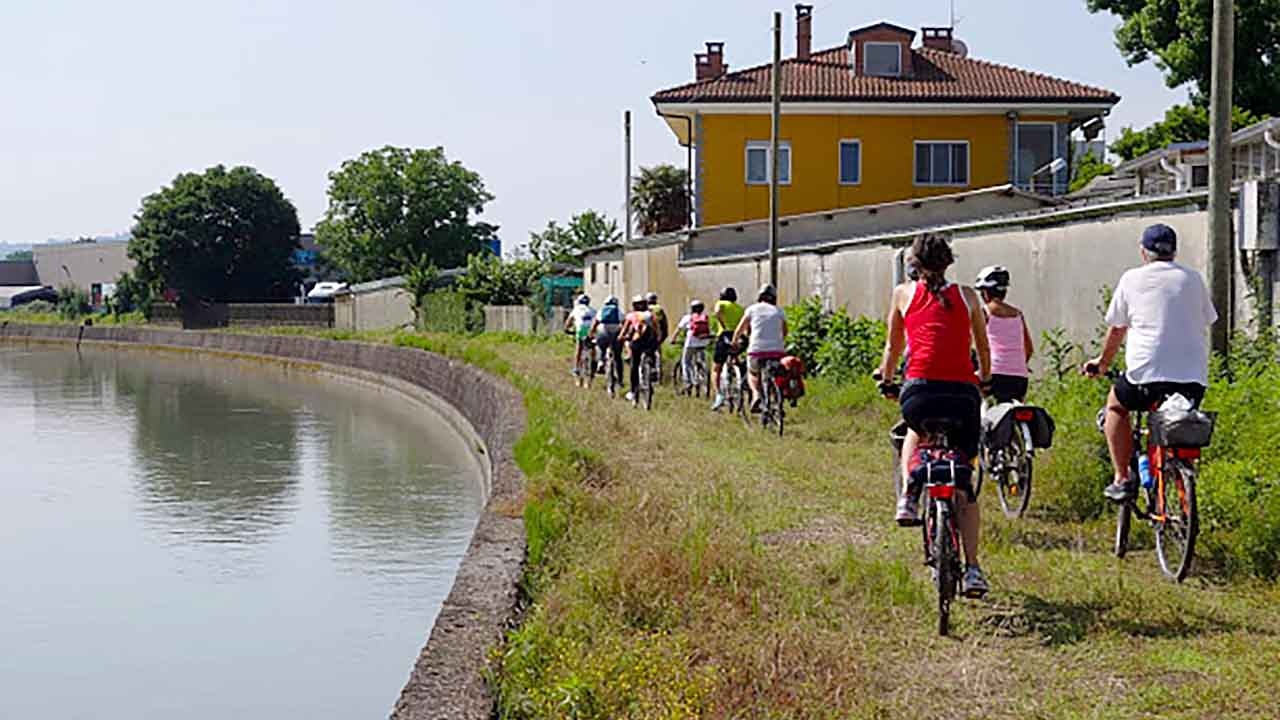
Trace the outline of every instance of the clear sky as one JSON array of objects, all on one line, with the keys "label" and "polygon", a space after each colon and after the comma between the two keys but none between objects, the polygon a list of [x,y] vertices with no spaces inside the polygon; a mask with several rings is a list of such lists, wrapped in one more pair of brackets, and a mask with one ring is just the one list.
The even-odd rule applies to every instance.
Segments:
[{"label": "clear sky", "polygon": [[[589,207],[620,217],[623,203],[621,115],[628,108],[636,114],[635,162],[684,162],[684,154],[647,100],[654,91],[693,79],[693,54],[708,40],[723,40],[731,68],[764,63],[771,55],[771,11],[784,11],[784,54],[794,53],[793,3],[752,0],[459,0],[220,0],[211,3],[186,0],[20,0],[0,3],[0,242],[31,242],[53,237],[111,234],[127,230],[142,197],[168,183],[177,173],[218,164],[249,164],[275,179],[297,207],[305,229],[325,212],[327,173],[364,150],[384,145],[445,146],[449,156],[480,172],[496,199],[484,217],[499,224],[506,247],[525,242],[529,231]],[[1087,14],[1084,0],[958,0],[958,35],[974,56],[1106,87],[1124,97],[1111,119],[1110,136],[1124,125],[1146,125],[1186,93],[1168,90],[1152,65],[1128,69],[1112,45],[1113,16]],[[814,48],[840,45],[849,29],[884,20],[911,27],[947,24],[948,0],[818,0],[814,23]]]}]

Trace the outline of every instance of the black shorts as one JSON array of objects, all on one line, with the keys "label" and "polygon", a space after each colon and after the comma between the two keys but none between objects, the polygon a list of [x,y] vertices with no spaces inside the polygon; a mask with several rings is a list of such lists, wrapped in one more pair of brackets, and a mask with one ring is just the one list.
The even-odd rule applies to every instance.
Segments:
[{"label": "black shorts", "polygon": [[1134,384],[1123,374],[1113,382],[1116,397],[1122,406],[1131,411],[1147,412],[1174,394],[1181,394],[1193,403],[1193,407],[1199,407],[1206,392],[1205,386],[1195,383],[1158,382],[1143,384]]},{"label": "black shorts", "polygon": [[989,395],[999,403],[1007,403],[1025,400],[1029,386],[1028,377],[999,374],[992,374]]},{"label": "black shorts", "polygon": [[723,332],[717,337],[713,353],[713,363],[720,365],[725,364],[730,356],[731,346],[733,336],[733,332]]},{"label": "black shorts", "polygon": [[978,457],[981,428],[981,395],[977,386],[969,383],[921,380],[909,380],[903,387],[900,397],[902,415],[907,424],[919,434],[924,434],[924,425],[928,420],[945,419],[953,421],[956,425],[949,438],[952,445],[971,459]]}]

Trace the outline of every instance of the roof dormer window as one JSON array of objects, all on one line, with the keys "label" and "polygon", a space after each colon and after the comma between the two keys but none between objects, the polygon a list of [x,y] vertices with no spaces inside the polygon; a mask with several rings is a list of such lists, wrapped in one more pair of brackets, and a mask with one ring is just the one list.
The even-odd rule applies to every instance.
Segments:
[{"label": "roof dormer window", "polygon": [[895,42],[868,42],[863,43],[863,65],[864,73],[869,76],[890,77],[900,77],[902,73],[902,44]]}]

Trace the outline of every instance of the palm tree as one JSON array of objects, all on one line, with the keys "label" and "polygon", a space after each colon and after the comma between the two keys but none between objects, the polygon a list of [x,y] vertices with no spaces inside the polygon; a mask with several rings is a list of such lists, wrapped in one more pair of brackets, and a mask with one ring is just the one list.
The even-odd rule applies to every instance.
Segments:
[{"label": "palm tree", "polygon": [[650,235],[678,230],[689,225],[689,209],[688,172],[669,163],[646,168],[641,167],[639,176],[633,178],[632,206],[636,219],[637,228],[642,235]]}]

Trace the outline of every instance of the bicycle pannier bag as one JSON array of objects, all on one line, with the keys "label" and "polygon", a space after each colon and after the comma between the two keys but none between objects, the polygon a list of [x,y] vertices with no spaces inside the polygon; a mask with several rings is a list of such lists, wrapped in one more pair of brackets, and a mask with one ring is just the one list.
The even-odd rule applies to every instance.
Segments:
[{"label": "bicycle pannier bag", "polygon": [[803,361],[797,356],[786,356],[780,361],[781,371],[778,378],[779,385],[782,390],[784,398],[791,400],[797,400],[805,395],[805,386],[804,382],[805,368]]},{"label": "bicycle pannier bag", "polygon": [[1044,408],[1024,405],[1002,404],[989,409],[982,420],[987,447],[997,448],[1004,447],[1011,442],[1018,423],[1025,423],[1029,429],[1033,448],[1044,449],[1051,447],[1056,428],[1056,423]]},{"label": "bicycle pannier bag", "polygon": [[1215,420],[1215,414],[1193,410],[1164,410],[1151,413],[1149,420],[1150,437],[1153,444],[1160,447],[1185,448],[1202,448],[1209,445],[1212,437]]}]

